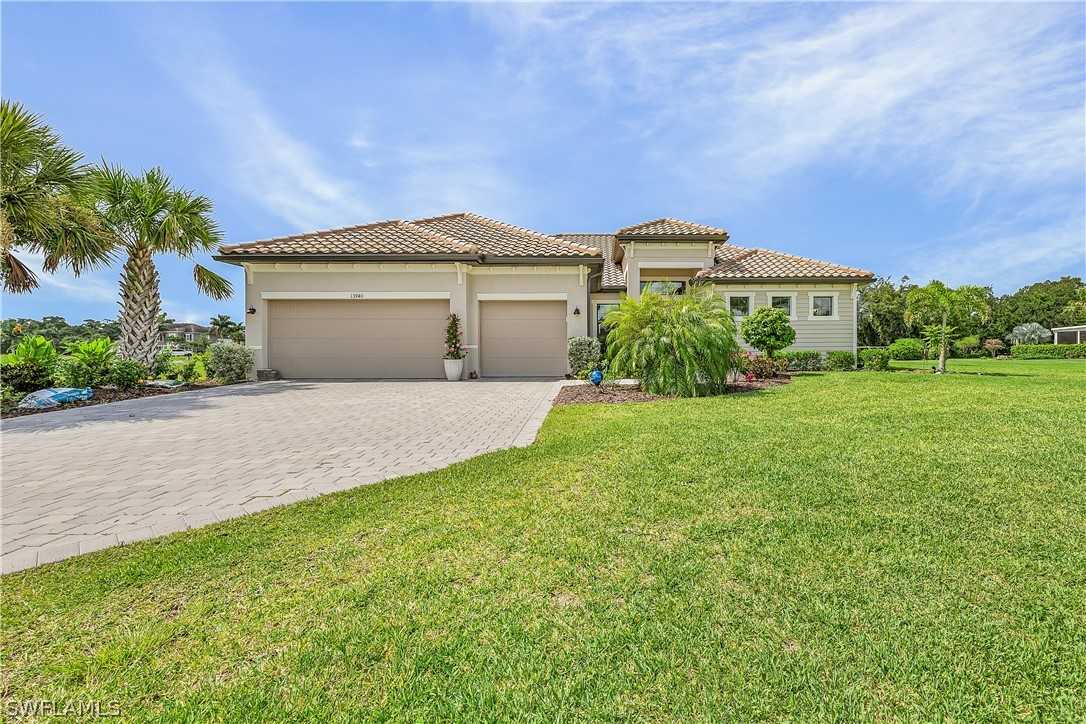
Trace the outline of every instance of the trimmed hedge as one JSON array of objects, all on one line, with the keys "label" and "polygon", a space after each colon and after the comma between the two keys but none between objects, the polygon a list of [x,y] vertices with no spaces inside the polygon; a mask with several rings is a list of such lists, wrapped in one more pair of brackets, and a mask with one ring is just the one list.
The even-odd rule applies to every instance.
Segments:
[{"label": "trimmed hedge", "polygon": [[813,350],[784,350],[775,355],[788,361],[788,370],[795,371],[820,371],[823,369],[822,352]]},{"label": "trimmed hedge", "polygon": [[1012,346],[1010,352],[1012,358],[1019,359],[1086,359],[1086,343],[1079,344],[1021,344]]},{"label": "trimmed hedge", "polygon": [[901,338],[892,343],[888,348],[891,359],[896,360],[924,360],[925,346],[920,339],[906,338]]},{"label": "trimmed hedge", "polygon": [[856,369],[856,356],[852,351],[836,350],[827,353],[826,365],[826,369],[832,371],[850,371]]},{"label": "trimmed hedge", "polygon": [[888,350],[884,349],[865,349],[859,351],[858,356],[860,362],[864,370],[871,371],[885,371],[889,370],[890,355]]}]

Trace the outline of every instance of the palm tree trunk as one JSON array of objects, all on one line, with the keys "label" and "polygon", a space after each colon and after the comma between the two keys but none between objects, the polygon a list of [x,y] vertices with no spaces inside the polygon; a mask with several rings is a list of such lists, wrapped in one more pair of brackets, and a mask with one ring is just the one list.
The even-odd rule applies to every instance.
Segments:
[{"label": "palm tree trunk", "polygon": [[942,316],[942,331],[940,343],[939,371],[945,374],[948,348],[947,331],[947,315],[945,311]]},{"label": "palm tree trunk", "polygon": [[121,296],[120,337],[118,344],[118,356],[124,359],[133,360],[145,365],[150,365],[159,351],[158,318],[160,311],[159,277],[151,250],[144,246],[129,247],[129,254],[122,270],[120,292]]}]

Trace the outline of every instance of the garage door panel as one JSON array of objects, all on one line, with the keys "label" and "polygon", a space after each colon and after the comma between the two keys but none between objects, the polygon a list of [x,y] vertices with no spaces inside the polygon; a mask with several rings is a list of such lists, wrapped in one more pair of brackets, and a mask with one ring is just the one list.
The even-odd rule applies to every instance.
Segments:
[{"label": "garage door panel", "polygon": [[480,319],[481,373],[485,376],[535,376],[560,377],[568,371],[566,351],[567,338],[566,301],[485,301],[480,303]]},{"label": "garage door panel", "polygon": [[270,364],[286,377],[347,378],[434,378],[443,376],[442,354],[445,318],[448,313],[448,300],[274,300],[269,303],[268,339]]}]

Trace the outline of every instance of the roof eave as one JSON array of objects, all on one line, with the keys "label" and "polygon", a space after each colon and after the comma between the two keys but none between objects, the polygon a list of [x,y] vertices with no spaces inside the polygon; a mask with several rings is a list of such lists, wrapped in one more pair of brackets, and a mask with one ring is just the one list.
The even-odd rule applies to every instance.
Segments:
[{"label": "roof eave", "polygon": [[234,253],[213,255],[214,260],[229,264],[240,265],[245,262],[254,263],[350,263],[373,262],[454,262],[479,263],[483,255],[468,253],[433,254],[258,254]]},{"label": "roof eave", "polygon": [[615,237],[619,242],[628,241],[682,241],[705,242],[715,242],[720,243],[727,242],[730,238],[729,234],[725,233],[721,234],[707,233],[691,233],[689,234],[616,234]]},{"label": "roof eave", "polygon": [[733,283],[745,284],[750,283],[772,283],[776,284],[799,283],[851,283],[866,284],[874,281],[874,276],[860,277],[851,276],[847,277],[843,276],[837,277],[828,276],[816,277],[737,277],[727,278],[699,277],[695,276],[693,280],[710,282],[718,284]]}]

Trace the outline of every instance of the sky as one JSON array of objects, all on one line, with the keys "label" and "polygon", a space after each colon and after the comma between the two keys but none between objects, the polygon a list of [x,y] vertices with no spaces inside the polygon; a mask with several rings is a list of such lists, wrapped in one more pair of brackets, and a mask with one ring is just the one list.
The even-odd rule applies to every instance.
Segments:
[{"label": "sky", "polygon": [[[470,211],[545,233],[606,232],[664,215],[726,229],[737,245],[766,248],[872,270],[879,275],[992,286],[998,295],[1046,278],[1086,274],[1086,7],[1081,3],[864,4],[328,3],[6,3],[2,7],[2,93],[40,114],[89,160],[123,164],[133,172],[160,165],[178,185],[212,198],[226,244],[376,221]],[[41,274],[42,288],[30,295],[3,296],[3,317],[65,316],[70,321],[116,317],[119,265],[79,277]],[[202,321],[221,312],[243,319],[243,274],[234,267],[201,259],[234,282],[235,298],[220,303],[197,294],[188,261],[159,257],[164,310],[177,320]]]}]

